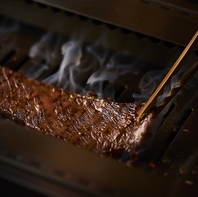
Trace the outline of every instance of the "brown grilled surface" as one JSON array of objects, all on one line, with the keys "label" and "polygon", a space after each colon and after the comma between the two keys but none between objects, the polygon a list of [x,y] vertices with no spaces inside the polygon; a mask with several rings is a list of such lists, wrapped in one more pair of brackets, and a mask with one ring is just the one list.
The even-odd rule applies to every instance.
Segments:
[{"label": "brown grilled surface", "polygon": [[142,139],[151,119],[151,115],[139,125],[137,123],[137,117],[142,105],[137,103],[117,103],[102,99],[98,99],[88,95],[82,96],[75,93],[56,88],[48,84],[45,84],[24,76],[18,72],[16,72],[4,67],[0,67],[0,113],[12,119],[16,122],[45,133],[68,142],[75,144],[79,147],[95,151],[96,153],[103,154],[115,157],[120,157],[124,151],[132,155],[136,150]]}]

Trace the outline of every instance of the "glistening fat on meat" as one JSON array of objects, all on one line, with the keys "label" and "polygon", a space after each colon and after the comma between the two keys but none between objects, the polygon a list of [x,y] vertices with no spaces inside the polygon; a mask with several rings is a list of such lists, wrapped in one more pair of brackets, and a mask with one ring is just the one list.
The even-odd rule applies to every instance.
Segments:
[{"label": "glistening fat on meat", "polygon": [[115,158],[120,158],[123,153],[128,153],[130,156],[135,154],[147,130],[152,118],[152,113],[138,125],[137,121],[138,114],[143,105],[139,103],[119,103],[93,97],[88,95],[82,96],[73,92],[66,91],[60,88],[56,88],[51,85],[43,83],[27,77],[18,72],[16,72],[4,67],[0,67],[0,113],[16,122],[34,129],[54,137],[62,139],[66,142],[74,144],[79,147],[97,152],[95,153],[111,156]]}]

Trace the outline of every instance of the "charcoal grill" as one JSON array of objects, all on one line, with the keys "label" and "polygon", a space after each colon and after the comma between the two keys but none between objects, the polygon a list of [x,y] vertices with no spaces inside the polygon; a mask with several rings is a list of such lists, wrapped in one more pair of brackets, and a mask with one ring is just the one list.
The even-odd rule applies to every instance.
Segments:
[{"label": "charcoal grill", "polygon": [[[197,196],[198,175],[198,153],[197,144],[198,136],[197,127],[198,105],[197,74],[195,73],[189,86],[184,88],[171,104],[167,111],[163,116],[153,138],[142,151],[139,161],[130,167],[123,162],[97,155],[37,132],[14,123],[1,116],[0,121],[0,180],[3,185],[15,188],[23,194],[27,192],[33,196],[138,196],[142,197],[147,196]],[[66,41],[76,38],[76,31],[90,30],[91,34],[79,34],[85,46],[97,44],[100,37],[105,42],[111,54],[124,50],[130,52],[130,58],[138,68],[142,68],[138,75],[128,73],[121,77],[112,85],[115,91],[114,99],[118,101],[127,102],[133,101],[132,93],[139,91],[138,86],[142,77],[151,70],[161,70],[170,68],[198,28],[198,5],[196,1],[143,0],[127,1],[82,1],[26,0],[7,0],[0,2],[0,19],[3,24],[0,28],[2,32],[0,39],[0,64],[16,71],[23,71],[31,66],[45,63],[57,66],[61,63],[61,57],[57,56],[57,60],[52,63],[41,56],[32,59],[29,54],[30,48],[36,43],[48,32],[53,32],[53,36],[47,44],[49,48],[55,44],[60,45]],[[192,65],[198,58],[198,48],[196,45],[184,66]],[[47,74],[55,72],[57,67],[52,67]],[[60,42],[56,43],[57,36],[61,37]],[[88,65],[90,61],[86,60],[84,64]],[[109,85],[109,80],[103,86]]]}]

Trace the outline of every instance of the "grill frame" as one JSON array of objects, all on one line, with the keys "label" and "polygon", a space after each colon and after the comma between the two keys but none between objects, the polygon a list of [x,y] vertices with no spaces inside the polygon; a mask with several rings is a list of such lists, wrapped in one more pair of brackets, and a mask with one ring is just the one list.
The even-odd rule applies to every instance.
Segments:
[{"label": "grill frame", "polygon": [[79,0],[72,1],[72,0],[67,1],[61,0],[36,0],[36,2],[56,7],[56,8],[65,9],[74,13],[78,14],[114,25],[134,31],[148,35],[153,37],[171,42],[182,45],[186,45],[197,30],[198,12],[197,14],[198,6],[196,3],[175,1],[170,2],[169,0],[134,0],[132,3],[130,0],[120,1],[119,0],[115,2],[112,0],[105,2],[94,0],[86,0],[84,3]]},{"label": "grill frame", "polygon": [[[179,161],[175,163],[167,162],[162,162],[166,160],[160,157],[156,162],[153,153],[153,148],[158,147],[161,142],[169,136],[190,105],[193,110],[191,113],[193,117],[192,119],[187,118],[179,129],[175,139],[180,139],[179,136],[184,135],[183,129],[187,128],[192,124],[196,126],[190,132],[193,140],[197,139],[196,130],[197,125],[196,118],[197,105],[195,101],[197,97],[189,101],[188,97],[194,97],[193,91],[185,90],[179,98],[175,100],[175,105],[174,110],[170,111],[167,119],[162,124],[155,138],[161,138],[161,140],[155,140],[156,144],[154,143],[147,153],[148,158],[142,157],[144,161],[143,165],[154,161],[159,167],[160,171],[149,168],[149,174],[141,169],[134,167],[129,168],[116,161],[91,154],[72,146],[60,143],[56,139],[52,139],[47,136],[38,135],[28,129],[4,120],[0,122],[3,131],[0,138],[1,161],[0,163],[2,171],[1,176],[6,179],[19,183],[25,187],[31,188],[44,194],[53,196],[55,191],[56,195],[66,195],[69,190],[73,195],[80,196],[86,195],[107,196],[117,196],[128,195],[147,196],[149,194],[155,196],[172,196],[185,196],[187,193],[196,196],[197,193],[196,184],[190,185],[197,178],[189,173],[196,166],[190,166],[190,170],[178,176],[175,175],[174,170],[178,168],[186,157],[193,152],[194,145],[182,156]],[[22,13],[18,19],[40,28],[48,28],[49,23],[44,20],[35,24],[33,17],[30,19],[22,19]],[[22,64],[26,63],[26,51],[31,44],[26,43],[22,43],[21,48],[26,50],[21,52],[16,50],[18,59],[22,60]],[[62,156],[66,152],[74,152],[75,158],[70,158],[69,164],[64,162]],[[49,155],[55,151],[48,148],[54,143],[60,153],[59,157]],[[51,28],[59,33],[69,35],[60,26]],[[186,142],[177,140],[175,141],[170,141],[170,146],[178,148],[178,144]],[[40,148],[35,146],[41,138],[45,145],[40,153]],[[167,168],[172,170],[169,173],[170,177],[159,176],[154,173],[160,173],[167,175]],[[10,16],[15,18],[19,11],[14,12],[6,11]],[[169,155],[171,149],[167,148],[162,155]],[[90,169],[97,165],[97,171],[90,173]],[[47,11],[42,10],[40,14],[44,12],[48,18],[50,6]],[[54,169],[62,169],[58,175],[54,173]],[[85,164],[80,167],[75,163],[80,163],[83,159]],[[70,173],[74,177],[73,181],[67,179]],[[12,2],[25,6],[24,2],[16,1]],[[88,184],[94,180],[96,186],[92,187]],[[52,160],[56,161],[50,166],[48,172],[48,165]],[[11,63],[21,64],[20,61],[11,61]],[[25,11],[27,15],[27,9],[23,7],[20,9]],[[78,17],[75,15],[73,20],[76,21]],[[144,35],[147,39],[146,43],[149,43],[147,35]],[[45,171],[45,165],[41,164],[47,164],[47,171]],[[58,14],[58,18],[62,18],[61,14]],[[36,5],[42,9],[40,4]],[[186,105],[187,101],[192,103]],[[174,169],[171,165],[177,166]],[[185,135],[181,139],[186,139]],[[178,150],[182,150],[180,145]],[[14,131],[15,135],[10,134]],[[171,157],[178,156],[173,154]],[[150,40],[155,37],[149,37]],[[196,57],[193,53],[193,59]],[[105,178],[102,176],[105,172]],[[31,179],[32,175],[36,177]],[[145,188],[143,192],[141,188]],[[13,59],[8,57],[8,60]],[[13,171],[10,173],[10,168]],[[164,43],[168,44],[166,40]],[[85,179],[88,175],[90,177]],[[29,180],[28,184],[25,182]],[[40,185],[44,186],[42,189]],[[126,32],[125,36],[128,36]],[[154,160],[151,159],[153,156]]]},{"label": "grill frame", "polygon": [[[159,194],[163,196],[185,196],[186,192],[196,194],[197,191],[194,187],[189,190],[188,186],[177,180],[172,180],[167,177],[160,176],[146,172],[134,167],[129,168],[124,164],[108,158],[104,158],[99,156],[67,144],[63,143],[56,139],[36,133],[32,130],[16,125],[9,121],[1,121],[0,122],[1,128],[5,129],[7,133],[1,133],[1,149],[0,165],[1,169],[0,176],[23,186],[41,193],[48,196],[64,196],[67,194],[71,194],[75,196],[146,196],[148,195],[159,196]],[[65,153],[69,153],[69,160],[68,155],[64,157]]]}]

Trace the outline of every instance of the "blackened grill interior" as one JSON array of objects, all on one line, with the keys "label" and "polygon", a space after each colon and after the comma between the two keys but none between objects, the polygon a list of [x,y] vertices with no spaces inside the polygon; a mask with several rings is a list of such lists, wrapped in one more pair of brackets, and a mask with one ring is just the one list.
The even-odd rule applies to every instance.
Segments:
[{"label": "blackened grill interior", "polygon": [[[134,73],[120,76],[113,85],[108,80],[102,85],[108,87],[109,82],[114,89],[115,93],[113,98],[118,101],[127,102],[133,101],[132,93],[140,93],[138,87],[142,77],[151,70],[158,71],[162,71],[171,66],[183,49],[182,46],[135,32],[127,30],[84,17],[47,6],[42,4],[34,3],[30,1],[21,1],[31,12],[37,11],[38,15],[42,13],[52,16],[53,20],[61,19],[64,25],[67,24],[67,30],[61,29],[62,24],[52,26],[50,30],[56,37],[60,35],[62,40],[59,45],[74,38],[72,33],[76,33],[76,26],[80,25],[83,29],[90,28],[93,32],[90,36],[82,35],[84,43],[83,47],[88,46],[93,46],[96,40],[100,39],[102,40],[107,39],[110,53],[109,57],[117,52],[124,51],[130,52],[130,57],[136,65],[143,65],[143,69],[136,76]],[[171,177],[195,189],[198,183],[197,176],[198,161],[196,143],[198,138],[197,129],[197,83],[197,75],[195,75],[188,87],[182,89],[181,93],[172,104],[168,111],[164,116],[160,125],[155,132],[156,134],[151,144],[145,144],[146,149],[142,153],[141,160],[136,164],[138,168],[149,171],[152,175],[156,173],[162,176]],[[16,20],[12,14],[8,12],[8,16],[1,15],[1,25],[6,21],[5,28],[13,33],[3,33],[0,42],[0,63],[14,70],[18,71],[30,67],[34,64],[41,64],[46,63],[46,59],[42,57],[37,59],[32,59],[29,55],[29,51],[32,46],[41,39],[41,37],[49,32],[49,27],[43,18],[41,21],[36,22],[33,18]],[[197,51],[194,50],[185,66],[190,65],[197,57]],[[58,67],[62,60],[61,55],[55,63]],[[48,74],[55,73],[57,68],[53,67]],[[54,46],[57,41],[52,39],[50,45]],[[100,33],[105,32],[107,36],[101,38]],[[99,50],[106,51],[105,47]],[[89,60],[84,62],[89,65]],[[133,81],[129,80],[133,76]],[[75,24],[74,27],[70,24]]]}]

